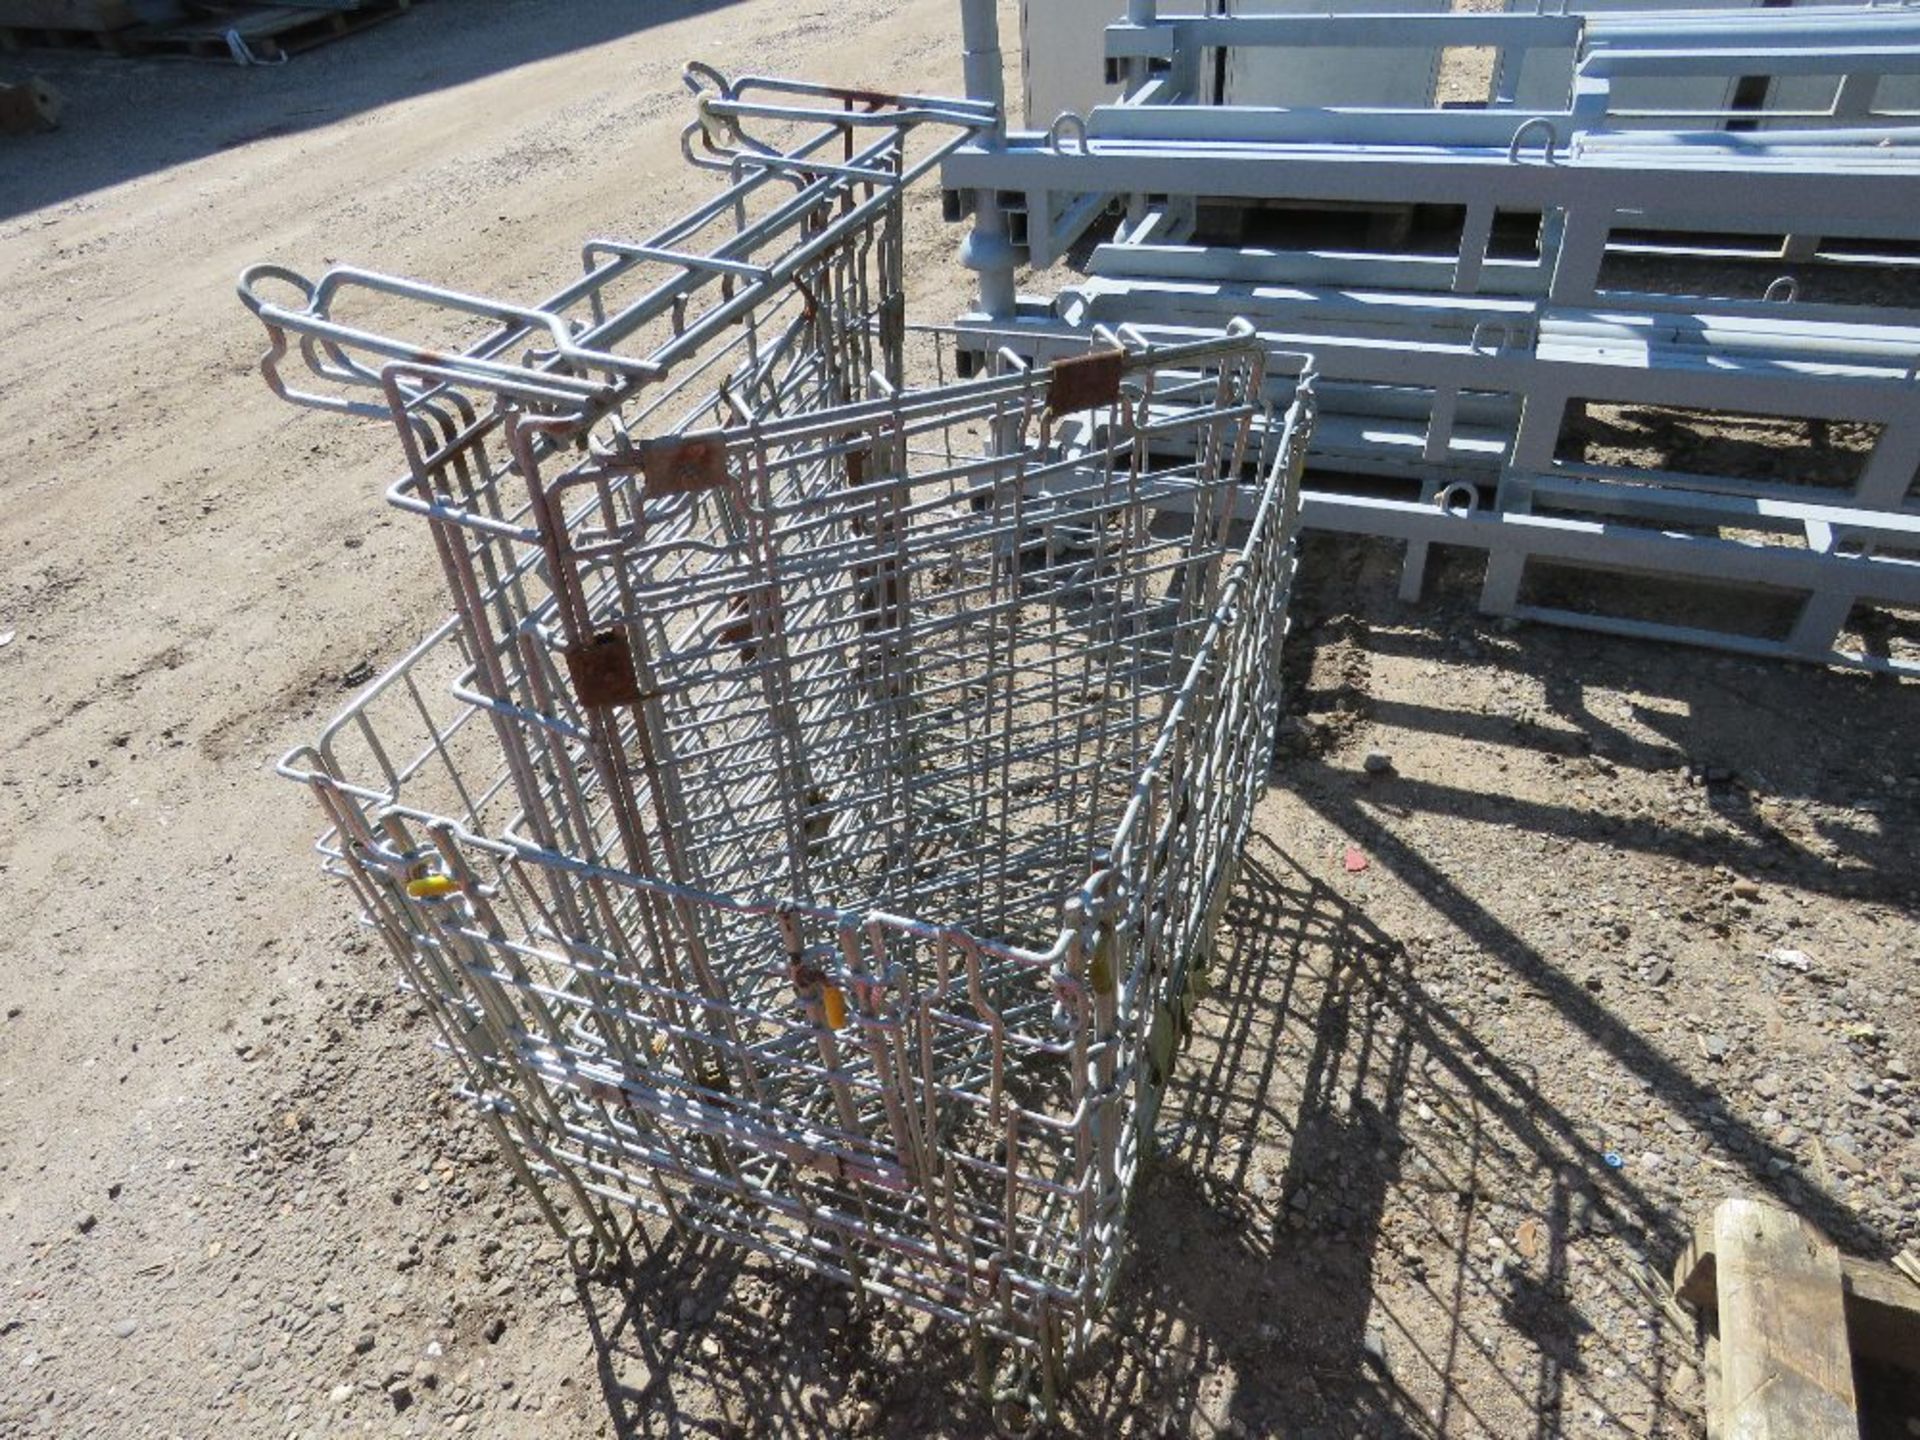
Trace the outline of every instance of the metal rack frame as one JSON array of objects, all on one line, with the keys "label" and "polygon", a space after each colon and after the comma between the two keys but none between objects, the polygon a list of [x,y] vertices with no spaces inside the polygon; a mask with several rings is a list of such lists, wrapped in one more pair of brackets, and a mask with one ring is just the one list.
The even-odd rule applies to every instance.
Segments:
[{"label": "metal rack frame", "polygon": [[[981,132],[942,167],[950,218],[973,216],[977,253],[1049,264],[1105,210],[1125,205],[1116,235],[1091,249],[1086,278],[1029,301],[984,274],[980,306],[955,326],[964,365],[1005,348],[1045,358],[1094,325],[1127,325],[1164,342],[1246,314],[1275,347],[1312,349],[1323,378],[1307,524],[1407,541],[1403,595],[1418,598],[1433,544],[1487,552],[1484,610],[1762,654],[1915,672],[1911,659],[1873,652],[1849,633],[1859,604],[1918,610],[1920,311],[1806,300],[1793,273],[1815,265],[1912,267],[1920,221],[1920,116],[1871,110],[1882,82],[1920,67],[1920,11],[1903,6],[1713,13],[1157,17],[1153,0],[1139,0],[1108,34],[1116,69],[1131,81],[1123,100],[1034,133]],[[1838,487],[1576,463],[1559,450],[1566,414],[1582,401],[1871,426],[1876,438],[1852,483]],[[1488,106],[1461,110],[1265,108],[1200,103],[1203,57],[1227,46],[1493,44],[1503,52]],[[1692,584],[1703,597],[1729,586],[1758,587],[1793,613],[1754,632],[1698,624],[1690,615],[1583,614],[1532,594],[1531,578],[1561,564]],[[1783,82],[1816,73],[1840,76],[1826,114],[1654,111],[1618,103],[1613,87],[1636,78],[1748,75]],[[1612,272],[1623,255],[1772,260],[1767,294],[1658,293]],[[1411,245],[1394,225],[1361,242],[1317,240],[1307,220],[1416,206],[1459,215],[1457,228]],[[1513,105],[1519,60],[1528,49],[1567,48],[1575,57],[1566,107],[1548,112]],[[1276,244],[1207,241],[1200,205],[1268,216]],[[1504,216],[1534,217],[1530,253],[1497,253],[1492,240]]]}]

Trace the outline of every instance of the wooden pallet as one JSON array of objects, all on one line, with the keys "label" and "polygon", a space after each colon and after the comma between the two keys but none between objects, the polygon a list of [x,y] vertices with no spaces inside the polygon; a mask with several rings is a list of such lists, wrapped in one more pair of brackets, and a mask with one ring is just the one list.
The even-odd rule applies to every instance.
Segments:
[{"label": "wooden pallet", "polygon": [[73,27],[0,25],[0,47],[15,50],[31,47],[96,49],[118,54],[168,55],[211,60],[254,60],[271,63],[392,18],[410,8],[412,0],[340,0],[332,3],[194,4],[195,17],[168,25],[138,25],[115,29]]},{"label": "wooden pallet", "polygon": [[76,49],[113,54],[130,54],[133,50],[126,38],[134,32],[130,29],[106,29],[83,27],[55,27],[0,24],[0,51],[16,52],[28,49]]},{"label": "wooden pallet", "polygon": [[1844,1256],[1811,1225],[1784,1209],[1748,1198],[1727,1199],[1703,1222],[1674,1269],[1675,1297],[1698,1308],[1709,1334],[1708,1434],[1751,1440],[1858,1440],[1861,1433],[1854,1382],[1856,1360],[1910,1369],[1920,1368],[1920,1284],[1892,1267]]},{"label": "wooden pallet", "polygon": [[91,32],[113,31],[134,25],[139,18],[126,0],[0,0],[0,29],[48,30],[62,32],[86,31]]},{"label": "wooden pallet", "polygon": [[251,56],[270,63],[399,15],[410,7],[412,0],[364,0],[354,6],[272,5],[219,6],[205,18],[142,32],[137,43],[143,53],[183,55],[206,59],[238,58],[228,36],[236,36]]}]

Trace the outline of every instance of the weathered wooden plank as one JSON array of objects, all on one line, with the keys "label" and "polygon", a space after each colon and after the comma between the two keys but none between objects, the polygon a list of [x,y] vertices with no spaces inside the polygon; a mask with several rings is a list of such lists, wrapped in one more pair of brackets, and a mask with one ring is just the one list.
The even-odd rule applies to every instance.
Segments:
[{"label": "weathered wooden plank", "polygon": [[108,31],[133,25],[138,17],[126,0],[0,0],[0,26],[28,29]]},{"label": "weathered wooden plank", "polygon": [[140,50],[155,53],[183,53],[208,58],[229,54],[233,47],[229,37],[236,37],[259,60],[272,61],[405,13],[413,0],[335,0],[331,3],[287,4],[236,6],[216,18],[187,22],[143,31],[137,36]]},{"label": "weathered wooden plank", "polygon": [[[1852,1352],[1860,1358],[1920,1371],[1920,1285],[1890,1266],[1843,1255],[1841,1265],[1848,1339]],[[1676,1298],[1707,1313],[1716,1306],[1717,1277],[1714,1216],[1707,1217],[1683,1251],[1674,1268],[1673,1288]]]},{"label": "weathered wooden plank", "polygon": [[1851,1348],[1857,1357],[1912,1370],[1920,1370],[1920,1286],[1892,1267],[1846,1256],[1841,1263],[1846,1296],[1846,1313]]},{"label": "weathered wooden plank", "polygon": [[1841,1261],[1838,1250],[1812,1227],[1790,1212],[1748,1198],[1723,1201],[1712,1220],[1721,1359],[1720,1405],[1723,1434],[1730,1440],[1859,1440]]}]

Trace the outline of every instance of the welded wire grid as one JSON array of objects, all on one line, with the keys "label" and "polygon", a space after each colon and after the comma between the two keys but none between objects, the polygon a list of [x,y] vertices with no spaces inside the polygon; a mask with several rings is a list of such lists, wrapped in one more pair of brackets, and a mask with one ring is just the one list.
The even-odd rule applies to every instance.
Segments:
[{"label": "welded wire grid", "polygon": [[[991,107],[970,101],[846,90],[753,76],[732,81],[697,63],[687,68],[698,111],[682,138],[689,162],[727,174],[726,188],[642,241],[590,238],[582,248],[582,275],[536,303],[520,303],[352,267],[335,267],[314,282],[281,265],[253,265],[240,279],[240,299],[266,326],[273,346],[261,364],[270,386],[296,404],[384,416],[398,391],[400,408],[451,387],[466,397],[514,397],[532,406],[607,414],[705,349],[730,326],[753,326],[755,309],[791,290],[811,317],[842,317],[835,340],[858,347],[862,332],[879,329],[899,303],[898,250],[846,270],[832,264],[839,252],[868,250],[903,188],[992,118]],[[322,389],[299,389],[281,370],[294,350]],[[857,386],[871,366],[852,350],[840,367]],[[435,371],[426,383],[387,373],[394,362]],[[764,354],[779,349],[779,327],[765,327],[753,344]],[[867,326],[843,323],[851,307],[869,311]],[[941,137],[916,150],[913,141],[921,130]],[[356,397],[364,388],[387,393],[383,402]],[[850,289],[842,282],[854,271],[869,277]]]},{"label": "welded wire grid", "polygon": [[[528,305],[345,266],[312,280],[280,265],[255,265],[240,280],[241,299],[266,327],[271,346],[261,365],[271,389],[298,405],[392,418],[408,463],[389,498],[430,518],[454,605],[478,638],[483,658],[545,600],[538,541],[506,417],[542,416],[562,422],[540,433],[539,446],[626,446],[638,437],[817,409],[897,389],[903,381],[902,190],[993,114],[978,102],[856,91],[755,77],[731,80],[700,64],[687,67],[698,113],[682,138],[687,160],[728,177],[723,191],[641,241],[595,238],[583,244],[581,277]],[[287,374],[296,357],[309,377]]]},{"label": "welded wire grid", "polygon": [[[326,847],[430,1008],[468,1089],[499,1125],[517,1165],[614,1246],[627,1210],[659,1215],[1011,1340],[1050,1360],[1081,1342],[1113,1276],[1126,1194],[1269,751],[1309,389],[1283,424],[1258,423],[1262,353],[1238,341],[1101,361],[1112,387],[1089,400],[1061,370],[982,381],[580,459],[549,479],[527,466],[551,595],[483,661],[469,628],[451,620],[286,767],[311,784],[336,828]],[[579,656],[624,657],[613,684]]]}]

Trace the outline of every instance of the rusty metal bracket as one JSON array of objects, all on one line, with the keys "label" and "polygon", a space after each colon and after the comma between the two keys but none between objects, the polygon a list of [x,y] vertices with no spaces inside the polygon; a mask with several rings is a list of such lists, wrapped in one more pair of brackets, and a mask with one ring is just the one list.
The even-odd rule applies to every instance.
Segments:
[{"label": "rusty metal bracket", "polygon": [[588,644],[568,648],[564,654],[570,678],[580,704],[590,710],[637,704],[642,699],[629,641],[620,630],[598,632]]},{"label": "rusty metal bracket", "polygon": [[1047,410],[1057,416],[1113,403],[1118,400],[1125,359],[1124,352],[1114,349],[1054,360],[1049,366],[1050,379],[1047,400]]},{"label": "rusty metal bracket", "polygon": [[725,619],[713,634],[716,643],[737,649],[743,663],[752,663],[758,656],[756,616],[766,616],[765,624],[770,631],[775,623],[773,618],[778,602],[778,592],[769,584],[733,593],[729,600]]},{"label": "rusty metal bracket", "polygon": [[697,492],[721,487],[728,482],[725,441],[715,433],[666,437],[643,442],[638,448],[640,467],[649,493],[662,495]]}]

